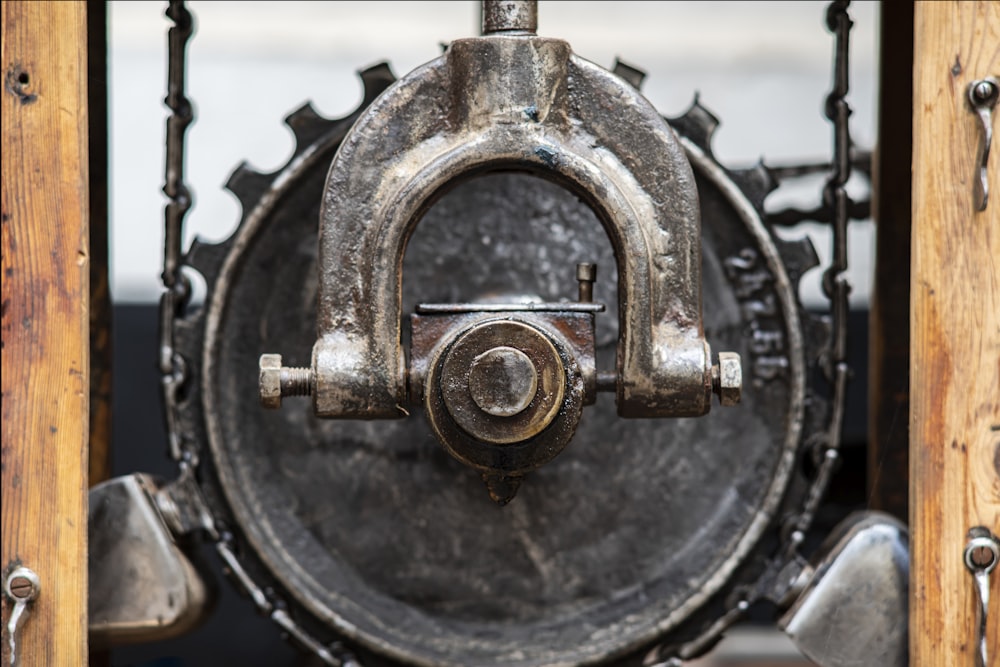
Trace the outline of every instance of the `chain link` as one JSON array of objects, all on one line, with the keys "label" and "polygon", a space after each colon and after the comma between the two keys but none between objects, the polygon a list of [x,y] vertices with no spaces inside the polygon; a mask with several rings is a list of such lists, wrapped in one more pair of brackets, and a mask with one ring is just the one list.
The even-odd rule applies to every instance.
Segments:
[{"label": "chain link", "polygon": [[167,119],[165,184],[163,190],[169,200],[165,208],[164,266],[161,277],[165,290],[161,296],[160,307],[160,336],[159,361],[171,457],[178,461],[184,460],[184,444],[176,423],[176,407],[182,389],[187,380],[187,365],[176,351],[174,341],[174,322],[183,312],[190,297],[190,282],[180,269],[184,218],[191,206],[191,194],[184,181],[184,143],[186,130],[194,117],[190,102],[185,95],[185,67],[186,45],[193,31],[193,18],[182,2],[170,1],[166,14],[174,23],[168,33],[168,94],[164,102],[172,112]]},{"label": "chain link", "polygon": [[[190,296],[190,281],[182,271],[183,251],[183,222],[192,202],[191,194],[184,180],[185,133],[193,118],[192,104],[185,94],[186,47],[193,31],[193,19],[183,0],[170,0],[166,14],[175,24],[168,30],[168,93],[165,102],[171,112],[167,120],[165,184],[163,190],[169,200],[164,212],[164,264],[161,278],[165,289],[160,301],[160,335],[159,364],[170,455],[179,465],[182,477],[193,475],[199,463],[197,448],[180,432],[178,414],[182,391],[189,378],[188,365],[175,346],[175,322],[184,315]],[[337,642],[325,646],[297,623],[288,611],[287,603],[269,590],[261,589],[237,558],[233,535],[220,527],[209,512],[205,510],[200,526],[211,540],[228,573],[251,599],[259,611],[280,627],[282,632],[331,667],[361,667],[353,655]]]},{"label": "chain link", "polygon": [[830,304],[832,326],[829,340],[821,355],[821,366],[825,377],[832,387],[832,407],[827,430],[809,442],[817,469],[816,477],[809,491],[802,511],[787,524],[786,558],[794,556],[813,519],[838,463],[846,398],[846,388],[850,375],[847,359],[847,346],[850,285],[846,274],[848,267],[848,227],[852,202],[845,188],[852,171],[852,144],[849,127],[850,107],[846,100],[849,90],[849,37],[853,24],[848,13],[849,0],[835,0],[827,7],[826,26],[835,36],[833,86],[826,100],[825,111],[833,126],[833,157],[830,175],[825,185],[823,195],[824,204],[829,210],[832,223],[832,257],[830,265],[823,274],[822,289]]},{"label": "chain link", "polygon": [[821,368],[832,389],[832,406],[826,431],[820,432],[805,443],[816,464],[816,475],[808,490],[802,510],[786,520],[782,533],[783,543],[770,566],[754,588],[733,596],[734,601],[720,618],[697,637],[681,645],[662,644],[648,653],[644,664],[654,667],[681,667],[682,661],[701,655],[727,629],[741,619],[752,603],[765,598],[778,602],[792,589],[804,563],[798,552],[837,466],[850,369],[847,363],[847,344],[850,285],[846,275],[848,267],[848,227],[854,205],[845,188],[851,175],[853,147],[849,127],[850,107],[846,99],[849,92],[849,37],[853,24],[848,13],[850,0],[835,0],[828,5],[825,25],[834,35],[833,87],[826,100],[825,114],[833,126],[833,158],[823,192],[823,218],[830,221],[832,230],[832,259],[822,278],[823,292],[830,304],[831,334],[821,353]]},{"label": "chain link", "polygon": [[[817,474],[808,491],[802,511],[785,523],[783,547],[770,564],[779,577],[789,578],[801,568],[787,567],[802,561],[797,552],[830,481],[838,460],[847,382],[850,374],[846,361],[849,283],[845,274],[848,268],[847,231],[853,205],[845,187],[852,170],[852,146],[848,124],[851,111],[846,99],[849,89],[849,34],[853,24],[847,12],[849,0],[833,0],[827,10],[826,25],[835,36],[834,84],[826,102],[826,114],[834,129],[833,161],[823,194],[824,216],[832,222],[833,258],[823,277],[823,291],[830,303],[832,329],[821,360],[824,375],[832,387],[832,407],[827,429],[808,442],[817,463]],[[198,466],[197,447],[182,435],[178,423],[178,407],[182,391],[189,377],[187,362],[174,348],[174,324],[183,315],[190,298],[191,283],[183,272],[183,222],[192,202],[191,193],[184,181],[185,132],[193,117],[192,103],[185,95],[186,47],[193,30],[193,19],[183,0],[170,0],[166,15],[175,23],[168,31],[168,94],[165,101],[171,112],[167,122],[165,193],[169,200],[164,212],[165,239],[162,279],[165,290],[161,297],[159,365],[170,453],[184,475],[192,475]],[[203,526],[226,570],[261,613],[269,617],[287,635],[326,664],[335,667],[361,667],[357,659],[337,641],[325,646],[293,619],[284,600],[258,585],[239,560],[233,535],[206,513]],[[675,667],[706,650],[725,630],[741,619],[753,602],[766,596],[776,585],[773,577],[764,576],[755,588],[737,594],[725,613],[696,638],[680,646],[663,644],[647,654],[647,664],[654,660],[656,667]]]}]

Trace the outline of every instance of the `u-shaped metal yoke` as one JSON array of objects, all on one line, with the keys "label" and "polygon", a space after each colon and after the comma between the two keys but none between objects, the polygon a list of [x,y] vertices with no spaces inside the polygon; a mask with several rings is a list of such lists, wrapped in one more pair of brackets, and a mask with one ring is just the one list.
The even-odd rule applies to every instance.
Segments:
[{"label": "u-shaped metal yoke", "polygon": [[526,34],[500,33],[452,42],[444,55],[402,78],[380,96],[357,121],[335,156],[326,181],[320,218],[318,332],[312,358],[314,407],[318,417],[391,418],[404,416],[408,400],[404,353],[400,346],[401,267],[407,241],[421,217],[439,195],[462,178],[488,170],[527,170],[565,185],[587,201],[600,217],[614,247],[619,270],[620,336],[617,361],[617,410],[623,417],[674,417],[703,415],[710,409],[712,365],[701,316],[700,206],[692,170],[671,129],[646,99],[619,77],[574,55],[565,41]]}]

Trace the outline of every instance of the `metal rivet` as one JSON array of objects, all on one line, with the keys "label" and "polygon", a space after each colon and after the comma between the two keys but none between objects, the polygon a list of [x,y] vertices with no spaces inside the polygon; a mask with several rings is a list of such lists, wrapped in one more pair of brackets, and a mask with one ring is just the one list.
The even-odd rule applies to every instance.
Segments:
[{"label": "metal rivet", "polygon": [[596,280],[597,269],[597,265],[593,263],[578,263],[576,267],[576,272],[579,289],[578,302],[588,303],[593,301],[593,287]]},{"label": "metal rivet", "polygon": [[500,417],[510,417],[523,411],[532,401],[537,391],[537,372],[530,358],[518,349],[505,346],[499,346],[486,351],[473,360],[469,374],[469,391],[476,405],[486,413]]}]

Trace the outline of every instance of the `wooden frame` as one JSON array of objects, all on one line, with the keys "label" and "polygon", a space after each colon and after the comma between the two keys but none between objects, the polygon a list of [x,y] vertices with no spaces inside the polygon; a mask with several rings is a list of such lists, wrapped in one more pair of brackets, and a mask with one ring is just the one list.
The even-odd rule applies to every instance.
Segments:
[{"label": "wooden frame", "polygon": [[[0,99],[3,156],[2,185],[2,381],[2,564],[4,579],[12,567],[22,564],[38,573],[41,590],[18,634],[21,665],[85,665],[87,638],[87,480],[89,385],[89,213],[86,6],[84,2],[2,2],[2,55],[4,86]],[[3,596],[3,659],[7,662],[9,601]]]},{"label": "wooden frame", "polygon": [[[77,665],[86,663],[86,505],[89,390],[88,89],[87,5],[83,2],[2,2],[4,90],[0,102],[4,167],[2,173],[2,331],[2,565],[4,574],[18,562],[36,570],[43,589],[19,637],[28,664]],[[972,665],[974,604],[970,577],[961,560],[968,528],[980,524],[1000,533],[1000,180],[1000,146],[995,146],[990,173],[993,201],[983,214],[972,208],[972,178],[979,130],[965,100],[965,88],[973,79],[1000,74],[1000,5],[983,0],[976,2],[918,2],[915,11],[911,317],[910,518],[912,530],[911,663],[915,665]],[[1000,619],[1000,576],[994,575],[991,617]],[[991,654],[1000,656],[1000,624],[990,623]],[[11,605],[2,600],[4,633]]]},{"label": "wooden frame", "polygon": [[[993,199],[984,213],[973,208],[973,177],[981,128],[966,99],[969,82],[1000,73],[1000,4],[983,0],[974,2],[918,2],[915,11],[911,315],[910,519],[911,541],[910,642],[912,665],[974,665],[975,613],[972,579],[962,560],[969,528],[980,525],[1000,533],[1000,184],[996,136],[989,173]],[[993,573],[988,643],[993,661],[1000,655],[1000,574]]]}]

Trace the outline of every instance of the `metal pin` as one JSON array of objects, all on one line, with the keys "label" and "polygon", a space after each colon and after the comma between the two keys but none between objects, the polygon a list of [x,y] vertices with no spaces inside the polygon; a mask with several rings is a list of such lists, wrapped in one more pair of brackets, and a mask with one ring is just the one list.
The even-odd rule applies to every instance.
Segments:
[{"label": "metal pin", "polygon": [[579,292],[578,301],[584,303],[588,303],[593,301],[593,286],[596,280],[597,269],[597,265],[592,263],[578,263],[576,267],[576,274],[579,285]]},{"label": "metal pin", "polygon": [[537,30],[537,0],[482,0],[482,34],[487,35],[499,33],[508,34],[533,35]]},{"label": "metal pin", "polygon": [[995,568],[1000,557],[1000,542],[987,528],[979,526],[970,529],[968,542],[964,551],[964,562],[974,578],[974,589],[978,598],[975,655],[977,667],[985,667],[989,664],[987,646],[987,620],[989,604],[989,575]]}]

